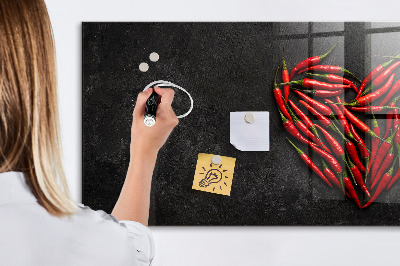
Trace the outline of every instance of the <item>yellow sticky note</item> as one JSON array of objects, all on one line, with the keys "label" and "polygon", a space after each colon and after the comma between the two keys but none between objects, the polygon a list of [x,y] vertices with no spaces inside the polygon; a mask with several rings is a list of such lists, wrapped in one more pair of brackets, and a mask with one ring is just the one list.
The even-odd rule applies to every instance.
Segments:
[{"label": "yellow sticky note", "polygon": [[192,189],[199,190],[212,193],[220,194],[230,196],[236,158],[221,156],[221,160],[220,164],[213,164],[212,161],[213,154],[200,153],[198,157],[194,179]]}]

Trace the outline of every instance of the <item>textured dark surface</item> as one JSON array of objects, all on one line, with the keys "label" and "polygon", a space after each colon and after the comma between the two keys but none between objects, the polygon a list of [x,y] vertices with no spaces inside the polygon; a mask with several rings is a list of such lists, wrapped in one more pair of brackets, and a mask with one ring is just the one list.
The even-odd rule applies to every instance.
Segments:
[{"label": "textured dark surface", "polygon": [[[271,86],[276,68],[281,62],[281,47],[285,47],[287,63],[289,68],[310,55],[322,54],[337,41],[341,42],[326,62],[347,67],[361,76],[365,75],[364,65],[368,70],[370,62],[361,57],[362,62],[357,61],[360,51],[354,51],[357,39],[350,40],[352,25],[340,23],[336,24],[282,23],[83,23],[83,203],[93,208],[111,212],[121,189],[128,165],[130,136],[131,116],[137,93],[152,81],[161,79],[168,80],[184,87],[190,92],[195,102],[193,112],[181,121],[159,153],[152,186],[150,218],[150,225],[400,225],[400,205],[393,203],[400,199],[400,188],[396,186],[368,209],[359,211],[352,202],[343,200],[337,190],[328,188],[320,179],[311,173],[285,139],[288,135],[282,126],[271,91]],[[229,142],[229,111],[270,111],[270,152],[239,152]],[[200,152],[216,154],[237,158],[232,188],[231,197],[191,190],[197,157]],[[176,114],[182,114],[189,106],[188,97],[178,90],[173,105]],[[154,64],[147,58],[152,51],[160,54],[160,60]],[[148,62],[151,68],[145,73],[139,72],[138,65],[142,62]],[[375,49],[374,52],[392,55],[400,52]],[[307,35],[310,29],[320,32],[317,36]],[[349,62],[363,64],[355,67],[363,70],[353,69]],[[343,29],[351,30],[345,36]],[[302,149],[308,151],[304,145],[298,144]],[[326,34],[330,31],[338,31],[332,34]]]}]

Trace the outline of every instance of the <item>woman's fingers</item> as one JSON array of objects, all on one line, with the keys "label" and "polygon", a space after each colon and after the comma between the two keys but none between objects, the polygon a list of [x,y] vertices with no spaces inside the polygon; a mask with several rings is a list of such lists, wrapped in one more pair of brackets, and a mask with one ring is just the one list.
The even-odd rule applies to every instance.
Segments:
[{"label": "woman's fingers", "polygon": [[159,105],[158,106],[157,113],[158,113],[163,116],[168,117],[175,116],[175,114],[174,114],[171,106],[174,96],[174,90],[169,88],[163,88],[155,87],[155,89],[156,93],[160,95],[161,101]]},{"label": "woman's fingers", "polygon": [[147,99],[148,99],[152,92],[152,89],[150,88],[140,93],[139,92],[137,99],[133,113],[133,116],[138,117],[143,117],[145,112],[145,108]]},{"label": "woman's fingers", "polygon": [[[160,95],[161,101],[158,106],[157,111],[157,117],[163,120],[172,126],[176,126],[179,122],[171,106],[174,96],[174,89],[154,87],[155,92]],[[148,99],[152,92],[152,89],[149,89],[140,93],[139,93],[136,104],[134,109],[133,116],[138,119],[143,118],[144,116],[146,103]]]},{"label": "woman's fingers", "polygon": [[156,93],[160,95],[161,97],[161,104],[169,105],[169,107],[172,103],[174,96],[175,93],[173,89],[167,88],[162,88],[156,87],[154,88],[156,92]]},{"label": "woman's fingers", "polygon": [[173,89],[167,88],[163,88],[155,87],[155,92],[161,96],[161,102],[158,108],[160,115],[168,120],[169,124],[176,126],[179,122],[171,106],[174,96],[175,93]]}]

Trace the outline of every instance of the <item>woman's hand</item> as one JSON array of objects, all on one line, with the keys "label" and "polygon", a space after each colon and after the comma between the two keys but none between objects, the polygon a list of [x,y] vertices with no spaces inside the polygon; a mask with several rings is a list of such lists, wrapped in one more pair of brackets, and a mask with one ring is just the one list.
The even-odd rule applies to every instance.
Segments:
[{"label": "woman's hand", "polygon": [[153,127],[149,127],[144,124],[144,117],[146,101],[151,94],[153,90],[148,90],[139,94],[133,114],[133,118],[131,140],[131,158],[128,169],[126,178],[120,195],[112,213],[116,217],[120,220],[126,220],[137,221],[147,226],[148,223],[150,200],[151,181],[158,151],[163,145],[173,129],[178,124],[178,120],[171,107],[174,95],[173,89],[163,89],[155,87],[155,92],[161,96],[161,101],[158,106],[156,116],[156,122]]},{"label": "woman's hand", "polygon": [[156,116],[156,121],[155,126],[149,127],[144,124],[144,117],[146,102],[148,98],[152,93],[152,89],[149,89],[143,92],[139,93],[133,113],[133,120],[131,134],[131,156],[133,155],[140,156],[146,154],[157,154],[159,150],[164,144],[175,126],[178,124],[178,120],[174,112],[171,107],[174,95],[174,91],[170,89],[155,87],[155,92],[162,98],[158,106]]}]

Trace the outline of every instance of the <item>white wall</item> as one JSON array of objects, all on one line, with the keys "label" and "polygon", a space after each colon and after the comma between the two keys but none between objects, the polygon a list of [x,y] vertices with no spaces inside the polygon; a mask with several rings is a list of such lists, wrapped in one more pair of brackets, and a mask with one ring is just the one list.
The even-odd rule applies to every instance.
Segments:
[{"label": "white wall", "polygon": [[[396,1],[348,0],[323,1],[319,0],[302,1],[296,0],[277,1],[233,0],[218,1],[214,0],[205,0],[193,2],[186,0],[175,1],[149,0],[138,1],[128,0],[46,0],[52,21],[56,40],[58,64],[62,135],[66,172],[73,195],[76,200],[81,201],[81,21],[88,21],[393,21],[400,20],[399,10],[400,2]],[[326,266],[333,265],[399,265],[397,253],[400,247],[400,228],[366,227],[348,227],[344,228],[322,227],[152,227],[156,241],[157,251],[156,265],[192,266],[209,265],[322,265]]]}]

